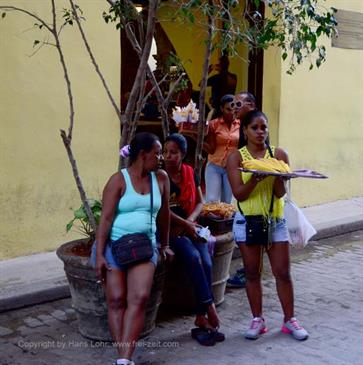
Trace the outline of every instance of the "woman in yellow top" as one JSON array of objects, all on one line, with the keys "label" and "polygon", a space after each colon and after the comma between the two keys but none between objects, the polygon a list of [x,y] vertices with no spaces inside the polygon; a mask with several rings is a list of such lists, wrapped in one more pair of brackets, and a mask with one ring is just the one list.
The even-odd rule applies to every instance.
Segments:
[{"label": "woman in yellow top", "polygon": [[[276,282],[277,293],[284,313],[282,332],[292,334],[297,340],[304,340],[308,338],[308,333],[298,322],[294,316],[294,300],[292,280],[290,274],[290,255],[287,228],[283,213],[283,197],[286,193],[284,179],[275,177],[241,172],[239,169],[243,160],[273,157],[288,164],[289,160],[286,152],[280,148],[269,147],[267,143],[268,137],[268,123],[267,118],[261,111],[255,110],[248,113],[241,122],[244,137],[241,142],[240,149],[232,153],[228,159],[227,166],[227,171],[233,194],[239,204],[240,212],[237,212],[234,220],[233,229],[235,240],[240,250],[245,270],[246,280],[246,290],[253,317],[250,327],[245,333],[246,339],[257,339],[259,335],[266,332],[265,321],[262,315],[262,296],[261,273],[263,254],[265,247]],[[257,218],[255,216],[271,218],[271,232],[269,242],[266,246],[262,245],[268,242],[256,242],[250,243],[246,235],[246,222]]]}]

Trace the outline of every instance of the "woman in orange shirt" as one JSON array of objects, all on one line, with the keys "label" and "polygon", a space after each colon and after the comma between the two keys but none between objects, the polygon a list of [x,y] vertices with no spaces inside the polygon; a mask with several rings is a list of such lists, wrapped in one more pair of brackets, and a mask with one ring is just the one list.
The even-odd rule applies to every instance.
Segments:
[{"label": "woman in orange shirt", "polygon": [[209,122],[208,131],[205,142],[205,147],[208,153],[208,161],[205,172],[206,190],[206,202],[217,201],[231,203],[232,197],[232,191],[227,176],[226,165],[228,156],[238,148],[240,121],[234,117],[234,95],[227,94],[222,97],[220,104],[221,112],[221,116]]}]

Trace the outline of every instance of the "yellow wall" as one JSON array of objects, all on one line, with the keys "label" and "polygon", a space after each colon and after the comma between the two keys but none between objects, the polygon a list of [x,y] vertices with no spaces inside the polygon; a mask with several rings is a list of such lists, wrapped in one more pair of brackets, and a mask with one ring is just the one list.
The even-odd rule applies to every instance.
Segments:
[{"label": "yellow wall", "polygon": [[[68,128],[68,109],[66,89],[56,48],[44,46],[38,53],[31,57],[33,41],[47,35],[46,31],[32,30],[35,21],[22,14],[11,12],[4,19],[0,19],[0,111],[1,119],[0,148],[1,184],[0,199],[1,203],[0,218],[0,259],[55,249],[61,243],[78,235],[65,233],[65,225],[72,217],[72,209],[79,207],[80,201],[65,150],[59,134],[61,128]],[[117,118],[96,75],[83,45],[76,26],[65,28],[61,35],[73,85],[76,113],[73,142],[74,151],[85,187],[89,197],[100,197],[104,185],[107,179],[117,167],[119,131]],[[101,15],[103,10],[107,9],[107,2],[81,0],[77,2],[85,13],[84,27],[95,54],[116,99],[119,100],[119,72],[120,66],[119,37],[112,25],[105,25]],[[0,5],[11,5],[31,10],[51,22],[50,1],[38,0],[0,0]],[[69,7],[69,2],[57,0],[58,10]]]},{"label": "yellow wall", "polygon": [[[293,196],[301,206],[313,205],[363,195],[363,171],[362,167],[363,145],[363,50],[351,50],[331,47],[331,41],[326,40],[327,60],[320,68],[308,72],[308,64],[299,67],[292,76],[286,74],[287,62],[283,63],[281,72],[277,61],[278,53],[272,49],[265,60],[264,106],[266,112],[272,115],[272,129],[278,122],[278,134],[272,139],[289,152],[292,168],[310,168],[328,175],[328,180],[297,179],[293,181]],[[326,2],[326,6],[333,6],[340,9],[363,12],[363,2],[354,0],[331,0]],[[277,81],[281,78],[280,89],[280,100],[276,97],[279,93]]]}]

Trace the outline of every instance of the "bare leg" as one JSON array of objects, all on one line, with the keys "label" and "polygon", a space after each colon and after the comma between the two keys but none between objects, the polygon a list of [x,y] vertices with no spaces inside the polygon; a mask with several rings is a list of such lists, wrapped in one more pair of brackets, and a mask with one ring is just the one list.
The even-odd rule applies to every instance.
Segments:
[{"label": "bare leg", "polygon": [[261,278],[262,258],[263,252],[261,246],[255,245],[251,246],[247,246],[244,244],[239,245],[245,271],[246,283],[246,291],[251,310],[254,317],[258,317],[262,316],[262,291]]},{"label": "bare leg", "polygon": [[219,328],[220,324],[220,323],[219,319],[214,302],[207,307],[207,315],[209,324],[215,329]]},{"label": "bare leg", "polygon": [[194,323],[197,327],[204,328],[211,328],[211,327],[206,316],[201,314],[197,315],[196,314],[196,318]]},{"label": "bare leg", "polygon": [[135,266],[128,270],[127,281],[128,290],[127,295],[127,307],[125,311],[123,320],[122,337],[121,341],[124,346],[119,348],[119,354],[121,358],[131,359],[136,344],[144,325],[145,309],[149,298],[152,285],[155,268],[154,264],[150,262],[146,262]]},{"label": "bare leg", "polygon": [[294,317],[294,300],[293,285],[290,273],[290,248],[289,243],[274,243],[270,249],[268,250],[268,254],[273,274],[275,278],[276,282],[276,287],[278,295],[284,314],[284,322],[288,321],[290,318]]},{"label": "bare leg", "polygon": [[116,344],[120,344],[122,339],[122,330],[124,313],[126,308],[126,296],[127,290],[126,273],[116,269],[112,269],[111,271],[107,271],[106,286],[106,297],[108,308],[108,321],[110,330],[112,337]]}]

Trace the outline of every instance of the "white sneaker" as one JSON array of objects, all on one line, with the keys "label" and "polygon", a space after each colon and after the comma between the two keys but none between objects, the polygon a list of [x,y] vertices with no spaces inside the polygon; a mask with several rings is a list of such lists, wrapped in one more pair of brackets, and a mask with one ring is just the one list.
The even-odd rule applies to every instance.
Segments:
[{"label": "white sneaker", "polygon": [[292,317],[289,321],[285,322],[280,330],[284,333],[291,334],[295,339],[300,340],[306,340],[309,336],[308,332],[301,326],[300,325],[295,317]]},{"label": "white sneaker", "polygon": [[250,327],[245,333],[245,338],[248,339],[254,340],[256,339],[262,334],[267,332],[267,328],[265,326],[265,322],[263,318],[261,317],[254,317],[252,321]]},{"label": "white sneaker", "polygon": [[132,360],[124,359],[117,359],[116,363],[114,364],[117,365],[135,365],[135,364]]}]

